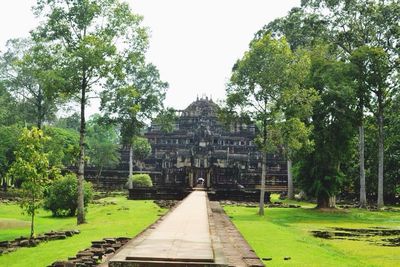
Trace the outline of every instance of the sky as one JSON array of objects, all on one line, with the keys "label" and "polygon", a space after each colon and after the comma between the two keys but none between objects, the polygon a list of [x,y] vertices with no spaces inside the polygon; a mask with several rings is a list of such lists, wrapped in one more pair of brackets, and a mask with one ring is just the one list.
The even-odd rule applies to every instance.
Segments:
[{"label": "sky", "polygon": [[[233,64],[243,55],[256,32],[271,21],[279,17],[285,16],[291,8],[300,5],[300,0],[127,0],[135,13],[144,16],[143,25],[150,29],[150,47],[146,58],[158,67],[162,79],[170,84],[166,95],[165,106],[183,109],[198,97],[207,96],[216,101],[224,99],[226,83],[229,79]],[[9,38],[27,37],[29,32],[39,23],[30,10],[36,0],[1,0],[0,5],[0,50],[3,50],[6,42]],[[95,113],[99,107],[97,101],[92,101],[92,105],[89,109],[89,114]]]}]

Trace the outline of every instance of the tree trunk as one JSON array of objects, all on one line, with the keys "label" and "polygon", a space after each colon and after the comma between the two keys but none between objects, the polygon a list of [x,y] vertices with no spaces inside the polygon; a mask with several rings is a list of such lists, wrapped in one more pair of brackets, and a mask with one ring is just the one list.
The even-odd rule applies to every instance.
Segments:
[{"label": "tree trunk", "polygon": [[100,183],[99,180],[102,172],[103,166],[103,165],[102,165],[99,170],[96,176],[96,180],[97,186],[98,188]]},{"label": "tree trunk", "polygon": [[39,90],[37,100],[37,113],[38,111],[37,118],[37,125],[38,129],[40,129],[42,128],[42,124],[44,119],[43,118],[43,96],[40,88]]},{"label": "tree trunk", "polygon": [[84,190],[83,186],[84,180],[84,176],[85,154],[85,145],[84,141],[85,135],[85,127],[86,125],[85,120],[86,88],[86,79],[84,78],[82,82],[81,97],[81,101],[80,128],[79,156],[78,167],[78,186],[77,190],[78,190],[77,213],[77,225],[82,224],[86,222],[85,218],[84,203]]},{"label": "tree trunk", "polygon": [[258,215],[263,216],[264,214],[264,204],[265,190],[266,172],[267,158],[267,154],[266,152],[262,152],[262,172],[261,177],[260,192],[259,211]]},{"label": "tree trunk", "polygon": [[378,209],[379,209],[383,208],[384,204],[383,195],[383,173],[384,153],[384,140],[383,119],[384,121],[383,114],[383,105],[381,97],[378,97],[378,194],[377,205]]},{"label": "tree trunk", "polygon": [[329,208],[329,197],[327,196],[318,196],[317,199],[317,208],[320,209]]},{"label": "tree trunk", "polygon": [[293,160],[289,159],[287,161],[288,182],[288,199],[294,199],[294,191],[293,182],[292,165],[292,161]]},{"label": "tree trunk", "polygon": [[[31,216],[31,227],[30,231],[31,231],[30,235],[30,239],[33,239],[34,237],[34,223],[35,211],[33,208]],[[35,200],[33,197],[32,201],[32,205],[35,205]]]},{"label": "tree trunk", "polygon": [[133,149],[131,144],[129,147],[129,169],[128,184],[128,188],[131,189],[132,189],[133,185],[132,182],[131,177],[133,174]]},{"label": "tree trunk", "polygon": [[330,197],[329,198],[329,208],[336,208],[336,197],[335,195]]},{"label": "tree trunk", "polygon": [[2,188],[5,193],[7,191],[8,183],[7,185],[7,180],[5,176],[3,176],[2,179]]},{"label": "tree trunk", "polygon": [[365,161],[364,156],[365,146],[364,131],[364,127],[362,122],[359,128],[359,156],[360,176],[360,196],[359,207],[362,208],[366,208],[367,204],[366,195],[365,172],[365,168],[364,163]]}]

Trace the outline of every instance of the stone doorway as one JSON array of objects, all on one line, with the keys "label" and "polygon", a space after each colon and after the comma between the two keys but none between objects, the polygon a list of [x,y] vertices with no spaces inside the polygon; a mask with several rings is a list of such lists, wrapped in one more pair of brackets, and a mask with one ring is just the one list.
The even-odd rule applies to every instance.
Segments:
[{"label": "stone doorway", "polygon": [[205,176],[206,172],[204,168],[200,168],[195,170],[194,182],[194,186],[192,187],[198,187],[202,188],[206,187],[207,181]]},{"label": "stone doorway", "polygon": [[200,168],[193,170],[192,188],[197,187],[209,188],[211,184],[211,180],[210,170],[207,168]]}]

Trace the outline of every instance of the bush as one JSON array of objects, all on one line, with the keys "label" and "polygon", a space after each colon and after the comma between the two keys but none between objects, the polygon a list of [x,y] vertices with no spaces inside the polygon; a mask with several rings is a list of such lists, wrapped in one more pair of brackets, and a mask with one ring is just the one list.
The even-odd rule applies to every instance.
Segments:
[{"label": "bush", "polygon": [[[74,216],[76,212],[77,206],[77,178],[75,174],[68,174],[63,177],[53,182],[49,188],[45,197],[44,205],[44,209],[52,211],[53,216]],[[84,182],[84,202],[85,208],[91,200],[93,196],[93,189],[91,183],[87,182]]]},{"label": "bush", "polygon": [[130,176],[130,178],[128,178],[132,180],[132,183],[133,187],[151,187],[153,186],[152,181],[149,175],[147,174],[137,174]]}]

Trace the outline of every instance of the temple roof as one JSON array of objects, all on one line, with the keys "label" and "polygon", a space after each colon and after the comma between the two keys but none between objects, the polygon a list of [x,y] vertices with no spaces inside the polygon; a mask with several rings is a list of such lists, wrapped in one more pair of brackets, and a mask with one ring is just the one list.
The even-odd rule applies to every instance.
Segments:
[{"label": "temple roof", "polygon": [[199,116],[203,115],[210,116],[215,116],[218,109],[218,105],[216,103],[215,104],[211,98],[206,97],[198,99],[190,104],[184,111],[184,115],[189,116]]}]

